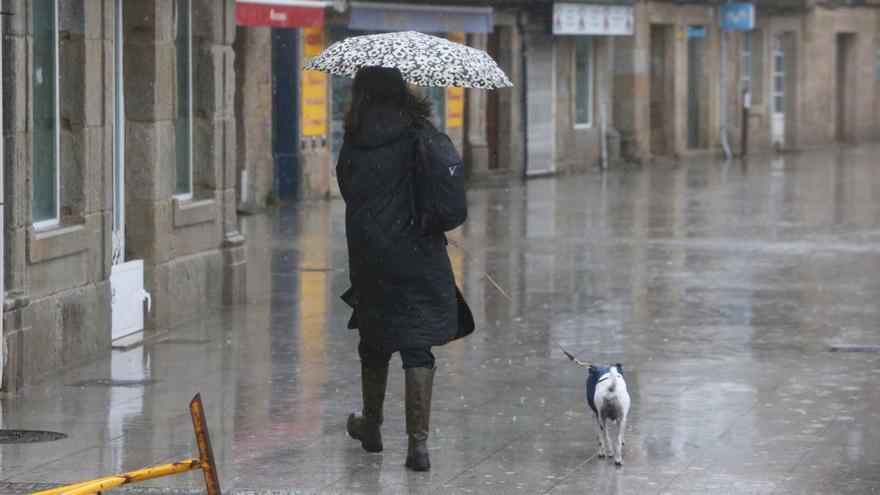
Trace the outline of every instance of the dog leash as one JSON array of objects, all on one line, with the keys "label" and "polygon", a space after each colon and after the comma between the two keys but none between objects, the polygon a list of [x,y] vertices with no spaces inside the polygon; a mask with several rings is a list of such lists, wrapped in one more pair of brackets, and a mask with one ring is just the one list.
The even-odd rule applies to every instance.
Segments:
[{"label": "dog leash", "polygon": [[[512,298],[494,279],[482,266],[476,259],[472,257],[468,251],[462,247],[460,243],[454,239],[447,237],[447,242],[455,247],[462,252],[466,259],[480,271],[484,278],[501,294],[511,303],[514,302]],[[589,369],[592,365],[587,361],[579,359],[565,349],[552,335],[547,335],[553,344],[557,346],[571,362],[581,367]]]}]

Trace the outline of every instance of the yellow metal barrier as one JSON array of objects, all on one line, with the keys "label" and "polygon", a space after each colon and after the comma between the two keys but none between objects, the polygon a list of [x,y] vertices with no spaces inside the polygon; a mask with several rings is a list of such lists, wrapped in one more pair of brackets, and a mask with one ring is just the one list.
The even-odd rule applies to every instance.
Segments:
[{"label": "yellow metal barrier", "polygon": [[189,459],[169,464],[151,467],[107,477],[34,493],[29,495],[88,495],[102,492],[113,487],[191,471],[199,469],[203,471],[207,491],[207,495],[221,495],[217,473],[200,394],[196,394],[189,405],[200,456],[198,459]]}]

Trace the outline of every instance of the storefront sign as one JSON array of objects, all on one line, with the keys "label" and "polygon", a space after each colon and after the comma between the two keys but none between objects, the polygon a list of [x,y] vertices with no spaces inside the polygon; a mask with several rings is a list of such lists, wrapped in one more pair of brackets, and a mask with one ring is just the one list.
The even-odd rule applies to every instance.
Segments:
[{"label": "storefront sign", "polygon": [[[326,136],[327,128],[327,103],[326,92],[327,76],[324,72],[308,71],[302,71],[301,82],[302,133],[303,137],[318,136]],[[303,55],[307,57],[317,55],[324,48],[323,30],[313,28],[304,30],[303,37]]]},{"label": "storefront sign", "polygon": [[303,31],[303,43],[304,49],[302,54],[306,57],[313,57],[319,54],[324,49],[324,30],[321,28],[305,28]]},{"label": "storefront sign", "polygon": [[722,6],[722,28],[733,30],[750,30],[754,28],[755,22],[755,9],[753,3],[727,3]]},{"label": "storefront sign", "polygon": [[327,124],[326,77],[325,73],[313,71],[303,71],[302,76],[302,135],[306,137],[311,136],[325,136]]},{"label": "storefront sign", "polygon": [[378,31],[397,31],[412,30],[429,33],[465,32],[470,33],[491,33],[493,29],[493,11],[491,7],[458,6],[375,2],[351,2],[350,7],[349,28],[353,30]]},{"label": "storefront sign", "polygon": [[275,0],[237,0],[236,5],[236,24],[244,26],[266,26],[279,28],[322,27],[324,23],[324,9],[330,2],[318,1],[309,2],[301,0],[297,1]]},{"label": "storefront sign", "polygon": [[565,3],[558,2],[553,4],[553,34],[560,35],[632,35],[634,23],[634,6],[618,6],[583,4]]},{"label": "storefront sign", "polygon": [[454,42],[462,44],[466,44],[466,37],[465,33],[461,32],[452,32],[447,34],[447,39]]},{"label": "storefront sign", "polygon": [[699,39],[706,38],[708,34],[708,29],[704,26],[699,26],[693,25],[687,27],[686,36],[687,39]]},{"label": "storefront sign", "polygon": [[[463,88],[455,87],[448,87],[445,92],[445,119],[446,129],[457,129],[463,127],[464,99],[465,92]],[[467,43],[465,33],[457,32],[447,33],[447,38],[452,41],[463,44]]]},{"label": "storefront sign", "polygon": [[455,87],[446,88],[445,100],[445,117],[446,129],[455,129],[463,127],[464,99],[464,88]]}]

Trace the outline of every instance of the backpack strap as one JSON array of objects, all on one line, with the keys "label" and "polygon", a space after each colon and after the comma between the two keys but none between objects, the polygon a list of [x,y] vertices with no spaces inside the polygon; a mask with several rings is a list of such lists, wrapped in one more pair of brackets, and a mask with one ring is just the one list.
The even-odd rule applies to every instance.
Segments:
[{"label": "backpack strap", "polygon": [[407,173],[410,180],[410,184],[409,193],[410,197],[411,225],[417,226],[420,233],[425,233],[428,217],[427,212],[419,212],[419,208],[417,202],[421,194],[419,190],[420,183],[417,176],[420,169],[424,172],[424,157],[425,147],[422,134],[422,127],[424,124],[417,120],[412,126],[411,131],[413,142],[411,165]]}]

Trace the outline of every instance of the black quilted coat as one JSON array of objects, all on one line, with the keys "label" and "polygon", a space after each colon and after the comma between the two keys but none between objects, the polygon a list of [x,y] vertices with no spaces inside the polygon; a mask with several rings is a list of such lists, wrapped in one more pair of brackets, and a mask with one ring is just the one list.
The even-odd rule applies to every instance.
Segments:
[{"label": "black quilted coat", "polygon": [[[422,234],[412,221],[413,205],[411,189],[415,139],[414,122],[394,104],[370,106],[362,115],[360,129],[344,138],[337,165],[337,177],[346,208],[346,233],[348,246],[351,287],[342,297],[354,310],[348,327],[358,329],[363,340],[373,348],[391,353],[401,349],[442,345],[473,330],[473,321],[470,312],[456,288],[443,234]],[[418,125],[431,125],[421,120]]]}]

